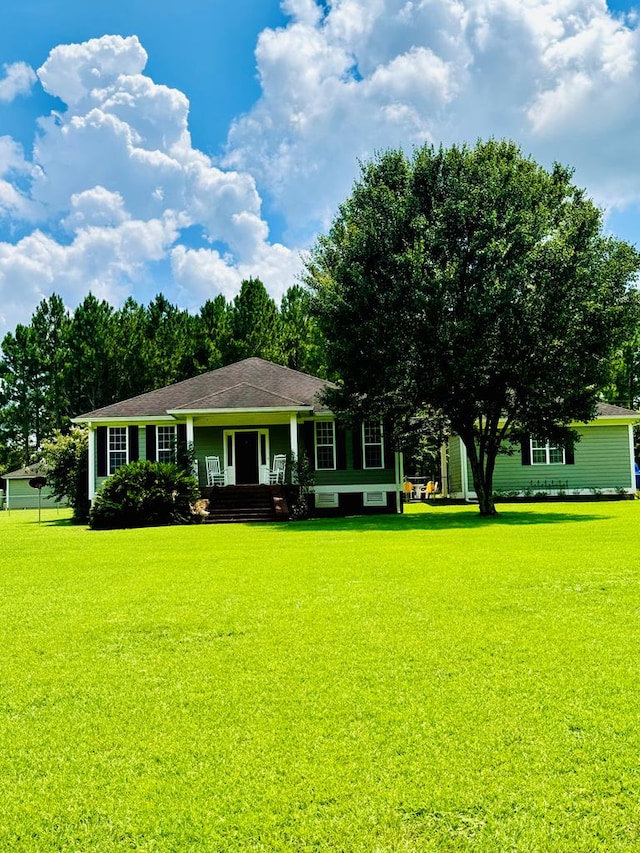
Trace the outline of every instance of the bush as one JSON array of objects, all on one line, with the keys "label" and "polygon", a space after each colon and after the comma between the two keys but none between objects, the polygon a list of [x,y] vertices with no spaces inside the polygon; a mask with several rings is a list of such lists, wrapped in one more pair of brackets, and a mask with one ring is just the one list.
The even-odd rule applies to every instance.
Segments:
[{"label": "bush", "polygon": [[45,464],[47,484],[51,487],[54,496],[59,500],[67,499],[73,510],[74,521],[86,522],[89,514],[88,479],[87,457],[88,453],[88,432],[85,427],[73,426],[67,435],[56,430],[51,439],[44,441],[42,445],[43,460]]},{"label": "bush", "polygon": [[119,468],[103,485],[97,495],[90,513],[90,526],[95,529],[125,528],[190,522],[192,513],[191,506],[200,498],[196,480],[177,465],[145,461],[130,463]]}]

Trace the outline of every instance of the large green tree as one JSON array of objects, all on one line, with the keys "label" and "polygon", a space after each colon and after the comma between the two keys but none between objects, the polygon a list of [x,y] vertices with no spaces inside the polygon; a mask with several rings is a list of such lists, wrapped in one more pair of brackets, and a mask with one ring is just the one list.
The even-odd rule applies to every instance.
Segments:
[{"label": "large green tree", "polygon": [[557,164],[549,171],[524,156],[513,142],[490,140],[472,147],[421,147],[410,158],[400,151],[386,151],[365,165],[350,197],[342,204],[328,234],[320,237],[307,262],[307,282],[313,290],[320,325],[327,338],[330,367],[339,371],[343,385],[332,403],[345,411],[401,417],[425,411],[445,417],[466,448],[482,515],[495,515],[492,486],[496,458],[527,433],[565,442],[575,437],[570,422],[593,419],[600,389],[609,381],[611,355],[629,335],[637,314],[637,299],[629,284],[640,267],[640,258],[632,246],[604,235],[600,210],[572,182],[572,171]]},{"label": "large green tree", "polygon": [[242,281],[240,290],[229,309],[229,335],[228,348],[224,358],[227,363],[250,357],[258,357],[282,363],[282,349],[280,343],[280,325],[278,309],[275,302],[269,295],[264,285],[259,279],[250,278]]}]

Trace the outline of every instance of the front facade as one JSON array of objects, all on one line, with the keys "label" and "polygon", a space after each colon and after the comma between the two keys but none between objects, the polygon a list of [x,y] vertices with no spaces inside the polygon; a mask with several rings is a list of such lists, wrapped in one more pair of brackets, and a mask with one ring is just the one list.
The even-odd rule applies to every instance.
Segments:
[{"label": "front facade", "polygon": [[177,448],[189,448],[194,460],[194,472],[202,488],[207,486],[206,457],[218,457],[226,486],[250,486],[269,483],[274,457],[285,454],[289,463],[304,451],[314,473],[315,485],[313,495],[316,512],[353,513],[373,511],[400,512],[401,458],[391,447],[389,430],[383,422],[364,422],[347,429],[320,400],[328,382],[258,358],[250,358],[179,383],[84,414],[73,420],[89,427],[89,495],[92,500],[103,481],[125,463],[136,460],[172,461]]},{"label": "front facade", "polygon": [[[495,494],[508,496],[616,494],[634,494],[636,489],[633,431],[633,426],[640,418],[637,412],[608,404],[600,404],[595,420],[587,424],[573,424],[581,439],[569,447],[556,446],[541,438],[529,436],[512,455],[499,455],[496,461],[493,483]],[[464,445],[458,436],[452,436],[449,447],[449,490],[452,497],[474,499],[476,495]]]}]

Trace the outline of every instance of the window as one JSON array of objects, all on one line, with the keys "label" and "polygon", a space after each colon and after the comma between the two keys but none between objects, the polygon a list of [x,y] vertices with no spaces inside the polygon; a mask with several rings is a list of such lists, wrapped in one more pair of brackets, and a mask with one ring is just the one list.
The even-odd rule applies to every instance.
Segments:
[{"label": "window", "polygon": [[363,467],[367,469],[384,468],[383,432],[382,422],[378,421],[364,421],[362,426],[363,436]]},{"label": "window", "polygon": [[175,462],[176,456],[176,430],[175,426],[157,426],[157,461],[163,463],[170,463]]},{"label": "window", "polygon": [[108,427],[108,474],[110,475],[127,463],[128,459],[127,427]]},{"label": "window", "polygon": [[336,457],[335,450],[335,428],[333,420],[332,421],[316,422],[315,426],[316,448],[316,469],[332,470],[336,468],[335,461]]},{"label": "window", "polygon": [[535,465],[538,464],[565,464],[565,452],[563,447],[538,438],[531,438],[531,463]]}]

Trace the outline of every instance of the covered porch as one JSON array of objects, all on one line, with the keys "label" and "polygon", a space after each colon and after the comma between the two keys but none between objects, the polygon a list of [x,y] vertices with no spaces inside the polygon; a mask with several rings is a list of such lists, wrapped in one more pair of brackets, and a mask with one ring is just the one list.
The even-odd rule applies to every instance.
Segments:
[{"label": "covered porch", "polygon": [[[302,412],[298,410],[284,413],[234,413],[232,420],[227,413],[215,413],[186,417],[186,443],[193,455],[195,474],[202,489],[213,487],[270,486],[276,484],[274,474],[274,462],[278,456],[282,464],[286,458],[287,464],[299,455],[299,417]],[[282,484],[290,475],[290,471],[280,471],[277,482]]]}]

